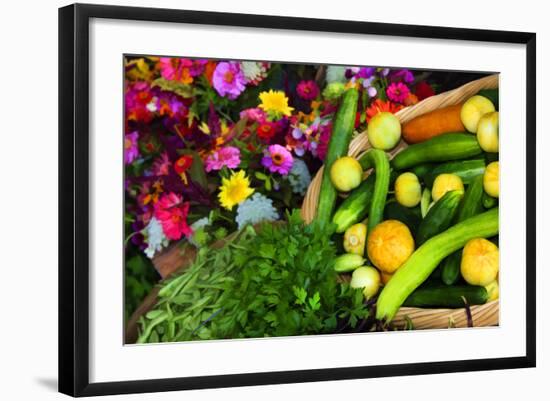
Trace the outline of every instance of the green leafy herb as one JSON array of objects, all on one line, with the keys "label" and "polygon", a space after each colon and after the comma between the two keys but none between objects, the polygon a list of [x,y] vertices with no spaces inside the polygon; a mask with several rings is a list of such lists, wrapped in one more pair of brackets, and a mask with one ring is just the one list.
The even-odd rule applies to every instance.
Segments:
[{"label": "green leafy herb", "polygon": [[[361,320],[369,316],[361,292],[350,288],[347,283],[340,283],[333,266],[337,249],[330,239],[333,232],[333,226],[316,223],[306,226],[297,210],[287,216],[289,222],[276,224],[263,224],[255,231],[251,226],[245,229],[219,249],[202,249],[195,263],[181,275],[165,283],[160,292],[161,299],[154,310],[172,311],[172,315],[157,313],[142,318],[142,333],[139,342],[151,342],[153,338],[163,341],[300,335],[304,334],[335,333],[340,323],[353,328]],[[171,324],[176,328],[171,332],[167,329]]]}]

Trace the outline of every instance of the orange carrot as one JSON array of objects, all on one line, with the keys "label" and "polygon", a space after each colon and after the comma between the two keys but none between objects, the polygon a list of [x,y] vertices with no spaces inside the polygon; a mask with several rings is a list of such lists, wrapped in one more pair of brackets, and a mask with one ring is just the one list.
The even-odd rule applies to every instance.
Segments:
[{"label": "orange carrot", "polygon": [[461,121],[460,112],[463,104],[457,104],[432,111],[417,117],[402,125],[402,133],[404,140],[408,143],[417,143],[425,141],[431,138],[445,133],[454,132],[464,132],[465,128]]}]

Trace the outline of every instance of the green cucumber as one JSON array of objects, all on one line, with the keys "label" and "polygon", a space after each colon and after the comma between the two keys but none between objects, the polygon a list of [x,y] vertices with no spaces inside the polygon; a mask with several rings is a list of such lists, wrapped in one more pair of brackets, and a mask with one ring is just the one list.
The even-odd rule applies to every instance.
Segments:
[{"label": "green cucumber", "polygon": [[416,247],[420,246],[430,238],[436,235],[450,227],[460,204],[463,195],[462,191],[454,190],[448,192],[431,207],[419,226],[416,237]]},{"label": "green cucumber", "polygon": [[384,212],[384,220],[397,220],[407,225],[413,236],[415,236],[419,226],[421,224],[422,218],[420,210],[420,207],[409,208],[401,205],[396,201],[392,201],[387,203]]},{"label": "green cucumber", "polygon": [[414,166],[409,170],[413,173],[421,180],[424,181],[426,176],[438,165],[434,163],[425,163],[418,165]]},{"label": "green cucumber", "polygon": [[465,307],[463,297],[467,301],[469,305],[478,305],[485,304],[488,299],[488,295],[487,291],[484,287],[478,286],[463,285],[457,286],[443,286],[433,286],[420,287],[410,294],[404,302],[403,306],[426,308],[440,307],[447,308],[460,308]]},{"label": "green cucumber", "polygon": [[341,255],[336,258],[334,264],[334,270],[339,273],[346,272],[350,272],[363,265],[366,260],[362,256],[355,254],[348,253]]},{"label": "green cucumber", "polygon": [[383,219],[383,214],[389,188],[390,176],[390,164],[387,156],[384,151],[376,149],[370,149],[365,155],[371,162],[374,167],[375,175],[375,181],[373,194],[369,209],[367,228],[367,238],[377,224],[378,225]]},{"label": "green cucumber", "polygon": [[[465,194],[457,214],[457,222],[461,222],[482,212],[484,209],[482,205],[482,197],[484,192],[483,187],[483,174],[475,178],[466,190]],[[441,265],[441,279],[445,285],[452,285],[456,283],[460,276],[460,267],[462,256],[462,250],[458,250],[446,258]]]},{"label": "green cucumber", "polygon": [[470,184],[474,178],[484,173],[485,169],[485,160],[481,158],[479,159],[466,160],[458,161],[454,161],[438,165],[424,176],[424,181],[427,186],[431,188],[436,177],[441,174],[447,173],[454,174],[460,177],[465,185]]},{"label": "green cucumber", "polygon": [[482,198],[484,193],[483,184],[483,175],[481,175],[474,178],[474,179],[467,188],[465,193],[464,198],[459,210],[457,218],[458,222],[463,221],[483,211]]},{"label": "green cucumber", "polygon": [[460,268],[462,257],[462,249],[459,249],[444,259],[440,267],[441,273],[441,281],[445,284],[450,286],[451,285],[456,284],[460,277]]},{"label": "green cucumber", "polygon": [[429,162],[443,162],[468,158],[481,154],[482,150],[479,145],[476,136],[468,133],[446,133],[448,134],[439,135],[421,143],[410,145],[395,156],[392,161],[392,165],[395,169],[400,170],[406,169],[421,164]]},{"label": "green cucumber", "polygon": [[322,222],[329,222],[332,216],[333,211],[337,196],[337,192],[331,181],[330,174],[330,170],[333,163],[340,157],[347,155],[349,145],[353,132],[355,122],[358,100],[358,90],[350,87],[344,94],[340,105],[334,120],[331,137],[329,141],[328,148],[324,163],[324,167],[318,204],[316,219]]},{"label": "green cucumber", "polygon": [[382,290],[377,301],[376,318],[380,320],[391,321],[400,307],[409,295],[425,281],[444,258],[463,247],[470,240],[476,238],[489,238],[497,234],[499,229],[499,211],[498,207],[477,215],[455,225],[441,233],[431,238],[418,248],[394,274],[391,279]]},{"label": "green cucumber", "polygon": [[341,233],[351,226],[363,220],[368,214],[369,209],[374,190],[375,178],[375,174],[373,173],[356,188],[350,194],[340,205],[335,212],[332,221],[337,225],[336,232]]}]

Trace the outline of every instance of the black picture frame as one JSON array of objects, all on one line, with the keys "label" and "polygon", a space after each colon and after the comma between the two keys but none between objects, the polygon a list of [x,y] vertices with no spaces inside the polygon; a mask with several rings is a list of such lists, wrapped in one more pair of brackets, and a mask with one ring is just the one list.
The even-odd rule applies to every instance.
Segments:
[{"label": "black picture frame", "polygon": [[[74,4],[59,9],[59,391],[72,396],[85,396],[243,386],[410,375],[534,367],[536,363],[535,255],[536,245],[536,151],[536,33],[423,26],[287,17],[115,6]],[[89,23],[91,18],[151,21],[294,30],[319,31],[343,33],[493,42],[522,44],[526,46],[527,89],[525,94],[527,103],[527,117],[526,234],[527,273],[526,282],[526,355],[518,357],[388,365],[209,376],[94,383],[89,381],[89,222],[89,99]]]}]

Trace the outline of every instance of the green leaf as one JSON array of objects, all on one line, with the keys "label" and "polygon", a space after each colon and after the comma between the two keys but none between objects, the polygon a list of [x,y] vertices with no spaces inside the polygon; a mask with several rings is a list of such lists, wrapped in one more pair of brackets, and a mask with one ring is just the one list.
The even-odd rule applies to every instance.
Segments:
[{"label": "green leaf", "polygon": [[300,287],[294,286],[292,287],[293,291],[293,292],[297,299],[296,299],[295,303],[299,305],[300,305],[304,304],[307,296],[307,293],[305,289]]},{"label": "green leaf", "polygon": [[177,81],[167,80],[161,77],[152,82],[152,87],[158,87],[163,90],[173,92],[184,98],[191,98],[195,96],[194,86],[182,83]]},{"label": "green leaf", "polygon": [[146,318],[152,320],[157,318],[165,314],[166,312],[163,310],[151,310],[146,314]]},{"label": "green leaf", "polygon": [[315,292],[314,296],[309,298],[309,300],[308,300],[310,308],[314,311],[319,310],[321,305],[320,304],[320,296],[319,292]]},{"label": "green leaf", "polygon": [[264,258],[271,259],[273,259],[275,255],[276,251],[275,245],[273,244],[265,243],[261,243],[259,249],[259,255]]},{"label": "green leaf", "polygon": [[190,150],[184,150],[179,153],[192,156],[193,161],[189,170],[189,175],[193,181],[197,183],[202,187],[206,189],[208,186],[208,180],[205,169],[202,159],[196,151]]},{"label": "green leaf", "polygon": [[265,174],[261,172],[257,171],[256,173],[255,171],[255,177],[260,180],[264,181],[264,180],[268,179],[268,176]]}]

